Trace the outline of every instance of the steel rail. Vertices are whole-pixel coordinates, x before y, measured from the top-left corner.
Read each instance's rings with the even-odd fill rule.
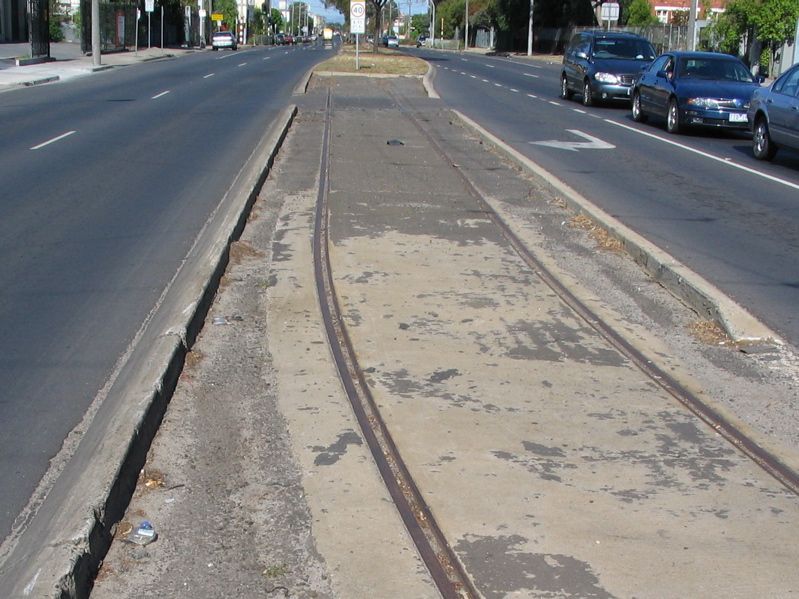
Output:
[[[332,93],[328,90],[326,105],[313,240],[313,250],[316,288],[328,341],[341,381],[377,467],[405,525],[441,595],[446,599],[477,599],[479,595],[436,522],[407,468],[381,416],[358,362],[343,320],[334,284],[328,249],[329,245],[328,221],[329,217],[330,163],[329,157],[332,114]]]
[[[500,229],[505,238],[528,267],[583,320],[618,351],[633,363],[650,379],[735,447],[791,492],[799,496],[799,473],[753,439],[711,406],[703,401],[668,373],[648,358],[574,295],[540,262],[483,196],[459,166],[451,158],[439,142],[422,124],[412,107],[393,90],[389,89],[389,93],[405,116],[430,143],[435,150],[459,175],[468,194],[482,206],[486,214]]]

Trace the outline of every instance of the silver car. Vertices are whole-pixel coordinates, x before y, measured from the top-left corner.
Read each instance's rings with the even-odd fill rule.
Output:
[[[212,33],[212,49],[215,51],[221,48],[230,48],[235,52],[237,49],[237,43],[235,35],[230,31],[220,31]]]
[[[780,146],[799,149],[799,63],[783,74],[768,88],[760,88],[754,91],[748,114],[753,133],[753,153],[756,158],[762,160],[772,160]]]

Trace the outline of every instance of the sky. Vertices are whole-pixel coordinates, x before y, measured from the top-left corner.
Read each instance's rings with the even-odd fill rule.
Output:
[[[327,22],[332,22],[344,23],[344,17],[339,11],[333,8],[327,10],[321,0],[304,0],[310,5],[310,9],[313,14],[318,14],[323,16]],[[427,13],[428,0],[411,0],[410,7],[411,14]],[[409,3],[408,0],[393,0],[405,14],[408,10]],[[274,6],[277,0],[273,0]]]

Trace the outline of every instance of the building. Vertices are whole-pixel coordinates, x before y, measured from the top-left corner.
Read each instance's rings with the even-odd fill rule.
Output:
[[[650,0],[650,4],[653,6],[654,12],[660,22],[665,24],[676,23],[683,24],[687,22],[690,9],[690,0]],[[711,0],[711,3],[697,2],[697,19],[701,20],[712,19],[713,16],[724,12],[728,0]]]

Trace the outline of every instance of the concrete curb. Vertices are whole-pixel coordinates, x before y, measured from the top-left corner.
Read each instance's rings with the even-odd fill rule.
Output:
[[[229,259],[230,244],[240,236],[252,207],[297,112],[296,105],[282,111],[275,124],[254,150],[200,233],[169,288],[142,328],[110,388],[85,430],[73,455],[67,457],[63,470],[53,475],[55,481],[45,494],[21,531],[13,534],[0,564],[0,596],[6,598],[29,597],[88,597],[92,580],[111,543],[117,522],[124,514],[149,449],[177,382],[186,356],[201,329]]]
[[[41,78],[22,82],[17,85],[19,86],[30,87],[43,84],[55,82],[60,80],[60,76],[48,76]]]
[[[436,91],[433,84],[433,80],[435,75],[435,71],[433,65],[430,63],[428,63],[428,69],[425,75],[424,75],[422,83],[427,93],[429,98],[436,99],[440,99],[440,95]]]
[[[463,123],[501,150],[521,166],[543,179],[562,194],[567,204],[574,210],[591,218],[622,244],[626,252],[655,280],[698,313],[700,317],[712,320],[719,324],[735,342],[749,343],[770,342],[782,345],[782,341],[776,333],[710,283],[677,260],[596,206],[565,183],[458,111],[453,110]]]

